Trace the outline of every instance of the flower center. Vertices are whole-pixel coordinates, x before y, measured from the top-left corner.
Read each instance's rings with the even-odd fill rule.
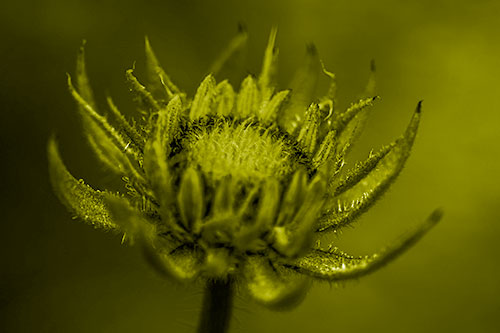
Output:
[[[281,178],[289,174],[295,169],[297,161],[294,157],[296,153],[283,137],[278,134],[277,130],[269,129],[247,122],[240,123],[224,120],[216,120],[212,126],[195,126],[187,137],[188,159],[190,163],[198,165],[205,176],[210,180],[216,182],[227,176],[231,176],[234,180],[249,184],[254,183],[271,176]]]

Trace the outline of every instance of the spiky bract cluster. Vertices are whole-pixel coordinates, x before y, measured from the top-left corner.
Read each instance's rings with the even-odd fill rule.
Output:
[[[274,83],[277,54],[275,45],[276,30],[272,31],[265,54],[262,71],[258,77],[247,76],[237,93],[228,81],[217,83],[212,73],[203,80],[192,99],[179,89],[160,66],[147,39],[146,46],[148,80],[143,86],[129,69],[125,75],[143,120],[129,123],[109,97],[108,102],[115,126],[98,112],[86,74],[82,49],[77,62],[76,89],[68,76],[70,91],[77,102],[90,144],[101,161],[115,174],[123,179],[128,190],[126,194],[95,190],[72,176],[64,166],[53,138],[49,144],[50,174],[56,193],[75,215],[98,228],[117,230],[141,246],[151,264],[164,274],[177,280],[214,279],[235,279],[259,302],[277,308],[297,303],[307,286],[310,277],[331,281],[361,276],[384,264],[418,240],[440,217],[437,211],[422,226],[395,244],[372,256],[352,257],[331,246],[326,251],[313,244],[318,232],[335,231],[347,225],[374,203],[399,174],[408,156],[415,137],[420,117],[420,103],[404,135],[358,164],[351,170],[342,172],[343,162],[366,117],[368,108],[377,99],[373,94],[373,77],[369,83],[368,96],[359,100],[344,111],[336,109],[335,76],[323,68],[331,83],[327,94],[315,102],[312,98],[315,82],[320,71],[317,53],[313,47],[308,48],[306,65],[299,71],[291,90],[278,91]],[[247,36],[239,34],[224,54],[226,58]],[[214,66],[220,69],[221,60]]]

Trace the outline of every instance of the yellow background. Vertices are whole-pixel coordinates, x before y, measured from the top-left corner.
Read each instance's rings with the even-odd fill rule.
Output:
[[[304,56],[306,43],[314,41],[326,66],[338,75],[340,105],[345,107],[365,85],[370,59],[376,58],[379,100],[351,161],[365,157],[370,150],[390,141],[403,131],[418,100],[424,99],[423,119],[413,153],[396,184],[372,210],[334,241],[343,249],[354,254],[372,253],[423,219],[436,207],[443,207],[445,215],[441,223],[414,248],[386,268],[360,280],[333,287],[319,282],[296,310],[282,313],[270,312],[238,296],[231,332],[496,332],[500,330],[499,208],[500,98],[500,1],[317,1],[103,1],[50,0],[27,2],[11,2],[0,9],[0,136],[2,184],[0,188],[2,208],[0,239],[0,332],[194,332],[202,291],[173,285],[152,273],[134,248],[122,246],[119,238],[75,222],[53,195],[48,180],[45,146],[49,135],[56,132],[65,161],[72,172],[97,187],[113,183],[85,144],[75,106],[66,88],[65,72],[73,72],[76,52],[83,38],[87,39],[88,70],[100,105],[108,92],[129,115],[133,112],[126,91],[124,72],[136,59],[139,74],[143,63],[143,37],[148,34],[160,60],[176,82],[192,94],[214,58],[234,34],[239,21],[247,25],[250,35],[245,71],[257,74],[268,33],[273,25],[279,26],[280,70],[279,83],[284,88]]]

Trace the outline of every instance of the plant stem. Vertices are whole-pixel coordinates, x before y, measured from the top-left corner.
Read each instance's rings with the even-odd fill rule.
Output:
[[[197,333],[228,333],[229,323],[231,317],[233,302],[233,287],[231,277],[224,280],[209,280],[206,285],[203,300],[202,308]]]

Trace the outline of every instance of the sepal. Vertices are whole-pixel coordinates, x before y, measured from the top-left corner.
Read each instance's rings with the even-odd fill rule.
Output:
[[[77,57],[76,72],[76,84],[77,88],[83,99],[87,101],[90,106],[96,111],[96,104],[94,98],[93,92],[90,84],[86,69],[85,54],[85,46],[86,42],[84,39],[82,43]]]
[[[332,186],[333,193],[333,197],[337,196],[353,187],[362,180],[369,176],[370,173],[376,168],[379,163],[386,155],[392,151],[396,145],[397,141],[383,147],[377,152],[373,154],[371,152],[367,159],[361,162],[356,163],[354,167],[346,172],[346,173],[337,183]]]
[[[274,310],[288,310],[298,305],[304,298],[310,285],[309,279],[283,267],[279,264],[273,265],[267,258],[256,255],[250,255],[243,265],[243,274],[244,284],[250,296],[257,302]]]
[[[357,257],[349,255],[335,248],[326,251],[318,249],[301,258],[289,261],[284,265],[300,273],[309,275],[316,278],[331,281],[358,278],[377,270],[392,261],[416,243],[434,226],[438,223],[442,216],[442,211],[438,209],[431,214],[424,223],[419,226],[413,231],[402,237],[394,243],[383,249],[378,253],[368,256]]]
[[[170,99],[173,95],[177,94],[181,94],[180,89],[175,85],[159,63],[155,54],[152,48],[148,37],[145,37],[145,42],[146,64],[148,79],[148,84],[153,94],[160,96],[164,96]]]
[[[373,205],[376,201],[389,187],[394,181],[402,170],[411,150],[417,131],[421,114],[421,103],[419,103],[408,126],[404,135],[396,141],[392,149],[382,158],[376,163],[376,167],[371,170],[367,175],[347,190],[336,197],[330,199],[325,206],[325,211],[320,219],[318,227],[318,231],[323,231],[331,228],[336,229],[346,225]],[[361,168],[362,172],[366,171]]]
[[[335,155],[336,147],[336,131],[330,131],[325,137],[316,151],[312,160],[313,166],[315,169],[319,169],[326,163],[332,160]]]
[[[119,230],[118,226],[112,218],[104,199],[106,192],[102,192],[94,189],[80,180],[75,179],[69,172],[61,159],[55,139],[51,138],[48,143],[47,151],[48,155],[50,179],[55,192],[60,201],[77,217],[97,228],[108,230]],[[108,193],[109,197],[114,195]]]
[[[334,114],[332,122],[332,128],[340,133],[345,127],[357,114],[361,112],[368,107],[372,106],[375,101],[380,98],[378,96],[362,99],[354,103],[342,113]]]
[[[158,112],[161,106],[148,89],[138,81],[134,74],[134,68],[126,70],[126,78],[129,88],[129,89],[132,94],[134,102],[136,103],[139,110],[143,113],[148,116],[157,112]]]
[[[155,125],[152,129],[150,136],[145,146],[143,167],[149,181],[149,185],[153,191],[155,197],[159,204],[160,214],[165,223],[174,233],[180,231],[178,226],[171,215],[171,207],[175,204],[174,193],[171,179],[172,177],[170,168],[167,162],[167,158],[170,151],[170,144],[177,134],[179,127],[179,120],[182,110],[182,104],[179,96],[175,95],[170,101],[167,106],[158,113]]]
[[[144,149],[145,139],[144,137],[136,127],[134,123],[130,123],[125,117],[119,110],[113,101],[111,97],[107,97],[107,102],[111,112],[119,125],[119,130],[124,133],[125,133],[127,137],[131,140],[131,144],[136,148],[141,151]]]
[[[97,113],[93,107],[76,91],[72,84],[71,78],[68,74],[68,85],[70,92],[77,103],[90,144],[97,156],[109,169],[121,176],[132,175],[136,183],[145,183],[138,164],[138,153],[131,148],[125,141],[125,140],[108,122],[105,117]]]
[[[119,224],[122,230],[124,230],[128,238],[141,248],[146,259],[156,271],[165,276],[180,282],[185,282],[193,279],[200,273],[201,257],[200,251],[190,247],[187,244],[181,245],[172,237],[158,235],[155,225],[150,222],[141,212],[133,207],[125,198],[119,197],[107,197],[106,200],[112,215]]]

